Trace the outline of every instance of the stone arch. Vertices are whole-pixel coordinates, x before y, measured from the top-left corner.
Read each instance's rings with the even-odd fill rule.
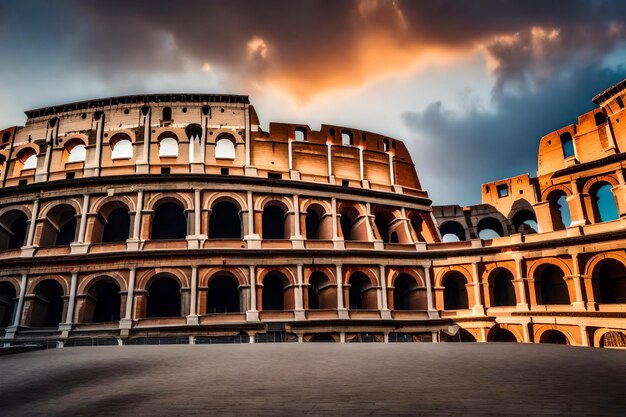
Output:
[[[595,176],[587,180],[584,184],[582,188],[582,194],[589,194],[594,185],[598,183],[609,183],[613,187],[617,186],[619,183],[615,175],[601,175]]]
[[[534,339],[536,343],[544,343],[563,344],[561,343],[556,343],[559,339],[561,334],[564,337],[567,345],[571,345],[575,343],[575,340],[567,329],[561,327],[556,325],[547,325],[545,326],[540,326],[535,330]]]
[[[491,239],[505,236],[505,228],[501,221],[495,217],[491,216],[486,216],[481,218],[478,222],[476,227],[477,235],[482,239]]]
[[[452,270],[442,275],[443,297],[443,310],[451,310],[468,309],[470,305],[469,296],[466,285],[472,281],[467,276],[460,272],[455,270]]]
[[[345,241],[353,240],[358,241],[369,241],[369,235],[368,228],[371,227],[367,224],[368,220],[366,209],[363,204],[342,202],[337,205],[337,212],[339,216],[339,221],[338,230]]]
[[[568,287],[563,269],[553,263],[546,262],[533,269],[533,276],[535,289],[537,304],[548,305],[570,305],[573,298]]]
[[[333,280],[333,276],[322,270],[327,268],[325,268],[318,268],[313,271],[308,271],[306,279],[307,287],[306,285],[305,304],[305,308],[312,310],[323,309],[335,309],[337,306],[337,288]]]
[[[490,328],[487,338],[487,342],[511,342],[516,343],[522,340],[510,329],[497,324]]]
[[[394,226],[395,221],[402,217],[399,209],[386,206],[376,205],[372,207],[372,214],[374,218],[375,229],[378,236],[384,243],[408,243],[409,237],[399,228]],[[400,236],[397,232],[401,232],[402,236],[402,241],[400,241]]]
[[[410,267],[398,267],[400,268],[393,267],[389,267],[386,279],[387,286],[393,286],[396,278],[401,274],[407,274],[416,280],[418,287],[426,288],[426,283],[423,274],[419,269]]]
[[[548,201],[548,197],[552,192],[556,191],[560,191],[564,193],[568,197],[572,195],[572,191],[570,186],[565,184],[554,184],[544,189],[541,194],[541,201]]]
[[[257,285],[262,285],[263,280],[265,276],[273,272],[278,272],[285,276],[289,282],[289,285],[295,285],[296,282],[296,278],[293,272],[289,268],[281,266],[273,266],[271,267],[262,267],[258,273],[257,271]]]
[[[592,178],[588,183],[592,183],[588,188],[587,208],[588,220],[593,223],[600,223],[620,219],[616,196],[612,189],[617,185],[613,182],[609,181],[613,177],[607,176]]]
[[[293,281],[279,269],[267,269],[261,276],[261,311],[276,311],[291,310],[295,308]]]
[[[21,206],[10,206],[0,211],[0,250],[5,250],[18,249],[25,245],[27,237],[30,220],[29,212],[25,212]]]
[[[112,196],[104,196],[100,198],[96,198],[92,200],[90,212],[95,213],[101,211],[103,207],[111,203],[118,203],[122,204],[127,207],[131,212],[136,210],[135,200],[129,196],[123,195],[116,195]]]
[[[289,206],[285,204],[282,198],[278,198],[276,199],[268,199],[262,207],[261,224],[261,238],[265,240],[270,239],[289,239],[291,234],[289,210]]]
[[[350,275],[356,272],[360,272],[364,274],[368,278],[370,282],[373,287],[379,287],[379,280],[376,274],[372,269],[365,266],[357,266],[351,265],[349,266],[345,266],[343,272],[343,281],[344,285],[348,283]]]
[[[222,199],[214,202],[209,214],[208,227],[208,239],[242,239],[243,235],[243,228],[242,209],[237,203],[233,203],[231,199]]]
[[[426,298],[427,294],[424,290],[423,292],[424,287],[420,285],[420,280],[415,275],[405,272],[398,272],[392,280],[392,292],[391,297],[388,297],[388,302],[392,310],[428,310],[428,303]]]
[[[466,267],[459,265],[453,265],[451,266],[445,267],[438,270],[435,275],[435,286],[441,287],[446,276],[450,273],[454,272],[458,272],[464,276],[468,283],[472,281],[472,275],[470,271]]]
[[[439,227],[439,230],[442,237],[442,242],[452,242],[456,241],[451,237],[454,236],[460,241],[465,241],[467,238],[467,233],[465,228],[458,221],[452,220],[443,222]],[[446,236],[450,236],[447,239]]]
[[[204,209],[211,210],[217,203],[225,201],[233,204],[237,206],[241,210],[247,210],[247,202],[245,196],[235,192],[223,192],[214,192],[209,194],[208,198],[205,199]]]
[[[542,258],[536,259],[531,262],[527,262],[527,277],[534,277],[538,269],[548,264],[554,265],[562,270],[565,276],[573,275],[572,268],[567,262],[560,258],[552,257],[548,258]]]
[[[14,321],[14,313],[16,302],[19,292],[19,287],[16,286],[14,282],[10,280],[0,279],[0,329],[11,325]]]
[[[190,210],[194,207],[194,203],[191,197],[187,193],[175,192],[166,192],[162,193],[160,192],[158,193],[153,193],[147,201],[145,205],[144,210],[155,210],[158,206],[167,202],[173,202],[179,204],[185,210]]]
[[[329,240],[333,238],[333,218],[331,209],[325,201],[311,199],[302,204],[302,213],[306,213],[304,231],[303,235],[308,239],[322,239]]]
[[[256,200],[254,208],[257,211],[263,211],[264,208],[272,204],[277,205],[283,208],[287,212],[294,212],[293,201],[286,196],[282,195],[273,194],[269,194],[261,197]]]
[[[329,267],[325,266],[314,266],[305,268],[303,279],[303,283],[308,283],[310,278],[313,273],[317,272],[321,272],[325,274],[329,279],[331,283],[336,284],[337,281],[334,268]]]
[[[208,287],[212,278],[221,274],[224,275],[228,275],[235,279],[240,286],[248,285],[249,281],[247,275],[242,268],[238,267],[216,266],[217,267],[204,268],[199,271],[198,278],[198,287]]]
[[[37,282],[31,284],[32,291],[28,314],[29,322],[28,324],[33,327],[57,327],[64,319],[64,297],[67,293],[60,281],[51,277],[47,278],[43,277]]]
[[[114,277],[103,274],[94,274],[83,285],[84,289],[81,295],[84,297],[78,309],[79,322],[88,323],[110,322],[117,321],[121,318],[122,299],[120,293],[123,287],[124,281],[120,281]]]
[[[175,274],[161,272],[153,275],[145,282],[145,292],[147,297],[145,309],[145,317],[150,318],[178,317],[182,316],[182,308],[183,304],[182,299],[182,282]]]
[[[63,205],[68,205],[72,207],[77,215],[82,215],[82,208],[80,203],[76,199],[72,198],[66,198],[68,199],[63,199],[51,201],[43,205],[40,211],[39,219],[43,219],[47,217],[52,209],[58,206]]]
[[[130,198],[121,196],[117,198],[103,198],[98,201],[93,210],[97,214],[91,222],[91,237],[90,241],[95,243],[124,242],[130,237],[132,224],[130,214],[132,201]]]
[[[38,276],[34,278],[29,278],[27,286],[27,291],[25,292],[29,295],[33,295],[33,291],[40,282],[47,280],[53,280],[59,283],[63,290],[63,295],[69,295],[69,284],[68,280],[65,276],[49,274],[50,275],[46,275]]]
[[[506,306],[515,306],[517,303],[517,298],[515,284],[512,280],[515,280],[515,272],[506,267],[498,266],[491,270],[488,275],[487,280],[489,287],[490,304],[495,307]]]
[[[153,203],[154,207],[150,226],[150,239],[153,240],[163,239],[168,240],[176,239],[180,240],[185,239],[188,234],[189,225],[188,216],[189,208],[182,204],[180,199],[170,196],[166,196]]]
[[[143,270],[137,274],[135,289],[140,290],[147,290],[151,281],[162,275],[168,275],[177,281],[181,288],[190,288],[189,278],[185,272],[185,271],[179,268],[167,267],[162,268],[156,268]]]
[[[64,137],[62,162],[63,164],[67,163],[82,162],[84,163],[86,160],[86,149],[84,149],[88,143],[88,136],[81,134],[75,134],[65,138]],[[78,158],[79,160],[70,161],[73,152],[76,152],[76,147],[82,145],[84,154],[82,159]]]
[[[606,253],[596,255],[587,263],[586,267],[587,275],[592,278],[592,288],[594,301],[601,304],[626,304],[626,257],[619,253]]]
[[[97,283],[99,280],[106,279],[112,280],[116,282],[120,289],[120,291],[124,292],[128,290],[126,277],[122,274],[116,271],[108,271],[104,272],[100,272],[87,275],[80,278],[77,287],[77,294],[87,294],[91,286]]]
[[[241,284],[238,277],[229,271],[222,270],[213,273],[207,280],[207,287],[206,310],[207,314],[232,313],[240,312],[245,304],[242,299]]]
[[[602,328],[603,329],[598,329],[594,332],[593,341],[593,347],[617,347],[622,348],[626,347],[626,330],[622,329]]]
[[[220,132],[215,138],[215,159],[228,159],[232,160],[236,158],[236,151],[237,141],[233,134],[229,132]]]

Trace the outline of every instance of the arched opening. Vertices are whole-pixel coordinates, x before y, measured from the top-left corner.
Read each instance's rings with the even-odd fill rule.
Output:
[[[226,133],[222,133],[216,138],[215,155],[215,159],[235,159],[236,156],[235,141],[234,137],[231,135]]]
[[[285,209],[280,206],[273,204],[269,204],[264,207],[262,217],[262,239],[266,240],[277,239],[290,239],[286,232],[287,232],[286,223],[288,219]]]
[[[133,148],[132,143],[130,139],[127,135],[119,134],[113,137],[110,142],[111,146],[112,146],[111,157],[113,160],[132,159],[133,155]]]
[[[513,216],[512,221],[515,231],[524,235],[529,234],[537,233],[538,229],[537,220],[535,214],[529,210],[523,209],[517,211]]]
[[[284,275],[278,272],[269,272],[264,278],[262,284],[262,311],[282,311],[291,307],[288,298],[288,293],[289,281]]]
[[[596,112],[594,115],[594,119],[596,126],[599,126],[607,122],[607,120],[606,116],[603,112],[599,111],[601,112]]]
[[[170,157],[174,158],[178,157],[178,139],[171,137],[165,137],[159,140],[159,158]]]
[[[28,151],[22,152],[18,158],[22,163],[21,170],[22,171],[33,169],[36,169],[37,163],[37,156],[33,150],[29,149]]]
[[[227,313],[240,312],[240,297],[238,288],[239,286],[238,282],[232,277],[228,275],[218,275],[211,279],[208,287],[207,314]]]
[[[343,237],[345,241],[367,241],[368,239],[364,223],[360,221],[361,217],[358,211],[355,207],[344,207],[340,213],[340,226],[342,231]]]
[[[80,141],[73,141],[66,144],[67,159],[67,163],[71,163],[84,162],[86,158],[86,149],[85,144]]]
[[[381,238],[384,243],[397,243],[397,233],[396,236],[396,242],[391,242],[390,229],[390,223],[393,219],[391,215],[387,213],[380,213],[375,216],[375,224]]]
[[[35,327],[57,327],[62,320],[63,308],[63,289],[60,283],[51,279],[40,282],[33,291],[34,297],[32,301],[32,312],[30,322],[30,326]]]
[[[569,158],[574,156],[575,154],[574,144],[573,139],[570,133],[566,132],[562,134],[561,133],[560,137],[563,153],[564,158]]]
[[[393,296],[393,310],[425,310],[428,308],[424,305],[426,300],[422,296],[422,292],[418,291],[418,285],[416,279],[410,275],[405,273],[403,273],[398,275],[394,281]]]
[[[469,305],[466,285],[468,280],[459,272],[453,272],[443,279],[444,293],[444,310],[450,310],[467,309]]]
[[[609,331],[604,333],[600,339],[600,347],[619,348],[626,348],[626,336],[624,333],[615,331]]]
[[[335,309],[337,304],[335,288],[328,277],[322,271],[315,271],[309,279],[308,294],[308,309],[314,310],[319,309]]]
[[[172,111],[170,107],[164,107],[162,113],[162,120],[165,121],[171,121],[172,119]]]
[[[621,304],[626,303],[626,267],[621,262],[611,259],[607,259],[600,264],[596,269],[595,278],[597,283],[596,302],[606,304]]]
[[[73,207],[67,204],[60,204],[50,210],[45,220],[39,245],[42,247],[59,246],[70,245],[75,239],[77,220],[76,218],[77,214]]]
[[[442,242],[454,242],[465,241],[466,237],[465,230],[461,224],[455,221],[447,221],[440,226],[440,233],[442,237]]]
[[[173,202],[164,202],[156,207],[153,217],[151,228],[151,240],[166,240],[185,239],[186,237],[187,223],[184,209],[180,204]]]
[[[496,275],[493,281],[493,306],[516,306],[516,298],[515,289],[513,281],[514,278],[511,272],[505,269],[501,269]]]
[[[104,243],[124,242],[129,238],[130,226],[130,215],[127,207],[120,207],[114,209],[109,213],[103,228],[102,241]]]
[[[347,131],[343,130],[341,132],[342,145],[347,146],[351,146],[354,144],[353,139],[353,135],[351,131]]]
[[[209,219],[209,239],[233,239],[242,240],[242,230],[241,225],[240,210],[234,203],[223,201],[215,204],[212,208]]]
[[[295,136],[295,141],[299,142],[303,142],[306,141],[306,136],[307,132],[305,128],[295,128],[294,132]]]
[[[540,339],[540,343],[556,344],[569,345],[569,342],[566,336],[562,332],[555,330],[548,330],[541,335]]]
[[[202,135],[202,128],[200,125],[196,124],[189,124],[185,130],[185,131],[187,138],[191,141],[198,141],[201,139]]]
[[[17,294],[14,286],[9,282],[4,281],[0,283],[0,327],[6,327],[12,325],[13,316],[15,308]]]
[[[570,305],[570,300],[567,285],[564,279],[564,274],[562,270],[556,266],[552,265],[546,265],[540,273],[539,277],[540,283],[540,299],[539,304],[550,305]]]
[[[590,192],[591,198],[592,200],[595,222],[605,222],[615,220],[619,218],[616,202],[612,190],[611,184],[604,182],[600,182],[595,185]]]
[[[150,282],[148,289],[148,295],[146,317],[150,318],[171,317],[176,317],[181,316],[181,288],[179,282],[174,278],[167,276],[159,276]]]
[[[28,226],[28,219],[25,213],[19,210],[10,210],[3,215],[0,219],[0,250],[13,249],[17,249],[23,246],[25,243]]]
[[[311,240],[321,239],[325,231],[321,226],[322,218],[325,214],[322,207],[316,204],[312,204],[307,208],[306,217],[305,224],[306,222],[306,239]]]
[[[309,340],[309,342],[316,343],[334,343],[336,342],[332,335],[328,334],[317,334],[312,336]]]
[[[442,342],[468,342],[472,343],[476,342],[476,338],[468,331],[462,328],[459,328],[456,334],[452,335],[445,333],[440,334]]]
[[[488,342],[509,342],[516,343],[517,340],[514,334],[510,331],[506,329],[496,326],[490,332],[488,338]]]
[[[376,293],[376,289],[372,284],[369,278],[363,272],[355,272],[350,275],[348,282],[349,292],[349,309],[354,310],[373,310],[378,309],[378,306]]]
[[[479,238],[486,240],[500,237],[504,236],[504,231],[501,222],[496,219],[492,217],[486,217],[481,219],[478,223],[477,228]]]
[[[547,199],[549,204],[552,221],[554,230],[563,230],[571,224],[571,217],[566,195],[562,190],[555,190],[549,194]]]
[[[424,239],[423,232],[424,222],[421,216],[416,214],[416,215],[411,216],[410,221],[412,227],[415,233],[418,242],[425,242],[425,237]]]
[[[86,314],[86,322],[98,323],[105,322],[114,322],[120,320],[120,308],[121,304],[120,289],[119,285],[113,280],[109,279],[103,279],[93,284],[89,290],[87,296],[86,311],[92,314]]]

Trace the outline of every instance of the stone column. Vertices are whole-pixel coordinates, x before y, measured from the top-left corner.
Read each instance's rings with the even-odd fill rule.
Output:
[[[572,253],[571,256],[573,267],[573,273],[570,278],[573,280],[575,292],[575,300],[572,304],[573,308],[577,310],[586,310],[582,290],[580,268],[578,256],[578,253]]]
[[[384,242],[381,240],[376,238],[376,234],[374,232],[373,224],[372,226],[373,217],[371,213],[371,205],[368,201],[366,204],[366,214],[365,218],[368,237],[369,241],[374,243],[374,248],[378,250],[384,250]]]
[[[33,203],[32,214],[30,219],[28,222],[28,231],[26,243],[22,249],[21,256],[24,257],[29,257],[33,256],[34,252],[34,240],[37,224],[39,212],[40,203],[40,199],[36,198]]]
[[[20,285],[20,291],[17,306],[15,310],[12,325],[6,329],[5,339],[12,339],[19,326],[22,324],[22,320],[24,305],[27,283],[27,273],[22,273]]]
[[[345,319],[349,318],[347,310],[344,303],[343,292],[344,292],[343,287],[343,278],[342,265],[337,263],[336,267],[336,271],[337,293],[337,298],[338,318]]]
[[[345,249],[345,244],[344,239],[339,237],[338,232],[339,221],[338,217],[337,208],[337,203],[336,198],[332,197],[331,200],[332,229],[333,235],[333,245],[334,249],[338,249],[341,250]]]
[[[245,241],[247,241],[247,249],[261,249],[261,240],[259,234],[256,233],[255,228],[255,214],[252,191],[248,190],[247,193],[247,213],[248,217],[247,221],[248,225],[248,234],[244,238]]]
[[[83,197],[83,202],[81,210],[77,240],[71,244],[71,253],[86,253],[88,248],[88,244],[85,244],[85,240],[87,220],[89,209],[90,194],[85,194]]]
[[[136,275],[136,267],[131,267],[129,271],[129,279],[125,310],[124,318],[120,322],[120,328],[125,329],[130,329],[132,326],[133,309],[134,301],[134,291]]]
[[[389,162],[390,182],[390,183],[392,187],[395,186],[395,176],[393,162],[393,156],[391,152],[388,152]]]
[[[78,276],[78,272],[72,272],[71,277],[69,300],[66,317],[65,318],[65,323],[61,323],[60,327],[64,327],[62,330],[71,330],[71,326],[74,321],[74,315],[76,300],[77,282]]]
[[[434,308],[433,299],[433,295],[430,269],[430,265],[423,266],[424,274],[424,278],[426,286],[427,296],[427,304],[428,314],[429,318],[434,319],[440,319],[439,312]]]
[[[298,263],[297,268],[297,283],[295,289],[295,309],[294,316],[296,320],[306,320],[305,312],[303,308],[303,265]]]
[[[151,134],[151,109],[150,107],[146,115],[142,115],[143,129],[144,127],[143,143],[142,154],[136,158],[136,172],[145,174],[149,173],[150,150]]]
[[[197,312],[197,300],[198,296],[197,291],[197,279],[198,281],[197,273],[198,267],[194,265],[191,269],[191,280],[190,303],[190,311],[187,317],[187,325],[197,325],[199,324]]]
[[[523,271],[522,258],[516,256],[515,260],[516,278],[513,282],[517,286],[518,300],[516,307],[517,310],[525,311],[529,311],[529,306],[526,298],[526,294],[525,281]]]
[[[127,242],[127,250],[139,250],[140,246],[141,235],[142,217],[143,206],[144,190],[137,190],[137,196],[135,214],[133,220],[133,225],[131,235]]]
[[[379,265],[379,275],[380,279],[382,308],[381,311],[381,318],[387,319],[391,319],[391,313],[388,307],[387,290],[386,273],[384,265]]]
[[[299,197],[296,193],[293,195],[294,215],[294,233],[290,238],[292,242],[292,249],[304,249],[304,239],[301,233],[301,218],[299,202]]]
[[[472,309],[472,315],[483,315],[485,314],[481,299],[480,292],[480,283],[479,266],[477,261],[472,264],[472,277],[473,281],[472,285],[475,302],[474,306]]]
[[[246,321],[259,321],[259,312],[257,308],[256,291],[257,287],[256,282],[256,269],[254,265],[250,265],[249,268],[250,295],[250,309],[246,313]]]
[[[584,199],[589,196],[579,192],[577,184],[575,180],[572,180],[571,183],[572,191],[572,195],[567,198],[569,208],[572,221],[570,227],[579,226],[583,226],[589,223],[587,216],[584,204]]]

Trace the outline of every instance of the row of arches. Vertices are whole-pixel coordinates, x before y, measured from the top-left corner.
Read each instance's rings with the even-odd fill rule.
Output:
[[[509,231],[508,227],[511,227],[514,233],[530,234],[539,232],[536,215],[532,209],[528,208],[524,208],[515,211],[509,220],[504,220],[491,216],[482,217],[478,222],[475,227],[478,238],[486,240],[507,236]],[[439,228],[443,242],[457,242],[467,240],[467,234],[464,226],[456,220],[449,220],[443,222]],[[511,225],[503,223],[505,221]]]
[[[90,243],[108,243],[125,242],[131,234],[133,225],[131,207],[122,199],[118,199],[102,205],[96,215],[90,214],[89,239]],[[190,232],[193,212],[187,209],[179,199],[164,197],[153,205],[152,216],[148,238],[154,240],[185,239]],[[69,203],[60,203],[46,211],[44,218],[40,220],[37,245],[41,247],[62,246],[76,241],[80,216],[76,205]],[[237,203],[229,199],[221,199],[212,205],[208,219],[208,239],[243,239],[243,210]],[[20,208],[6,210],[0,217],[0,250],[16,249],[25,245],[30,221],[27,214]],[[292,232],[290,213],[287,206],[279,201],[269,201],[263,208],[261,218],[261,239],[290,239]],[[307,207],[304,225],[306,240],[331,240],[333,236],[333,217],[321,204],[313,203]],[[343,209],[339,215],[339,224],[344,240],[369,241],[368,216],[359,212],[353,205]],[[403,226],[398,219],[388,212],[375,215],[375,227],[383,241],[387,243],[409,243],[413,241],[410,230]],[[418,213],[410,218],[410,225],[418,239],[422,240],[422,219]]]
[[[122,308],[126,293],[115,278],[107,276],[94,278],[76,297],[76,320],[80,323],[98,323],[119,321],[123,314]],[[175,276],[167,274],[158,274],[149,280],[143,290],[136,290],[135,318],[181,317],[185,315],[184,294],[185,290]],[[65,319],[67,297],[63,285],[55,279],[44,279],[36,285],[26,297],[29,303],[24,324],[33,327],[55,327]],[[247,307],[244,287],[231,272],[218,272],[211,277],[205,290],[201,291],[203,314],[243,313]],[[259,311],[289,311],[295,308],[295,286],[285,274],[279,271],[269,271],[256,286]],[[377,293],[377,287],[370,277],[362,272],[356,271],[350,274],[343,286],[346,298],[346,305],[351,310],[376,310],[380,308]],[[329,310],[337,308],[337,287],[323,271],[314,271],[309,278],[303,299],[305,310]],[[393,281],[394,285],[391,289],[390,307],[394,310],[427,310],[426,298],[417,295],[419,288],[417,280],[408,273],[400,273]],[[0,285],[0,322],[4,328],[13,322],[17,300],[16,287],[4,280]]]
[[[626,266],[620,261],[609,258],[600,262],[594,271],[591,281],[593,296],[596,303],[601,304],[621,304],[626,303]],[[536,269],[534,281],[535,300],[537,305],[570,305],[572,301],[571,290],[567,283],[564,271],[558,266],[551,264],[545,264]],[[488,287],[491,305],[495,307],[506,306],[515,306],[519,301],[512,272],[504,268],[499,268],[493,272],[488,280]],[[470,281],[462,272],[452,271],[442,279],[444,310],[456,310],[469,308],[471,304],[467,288]]]

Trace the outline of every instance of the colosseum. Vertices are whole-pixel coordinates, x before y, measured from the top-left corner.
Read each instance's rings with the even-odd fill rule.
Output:
[[[482,204],[471,206],[433,206],[418,178],[410,155],[403,141],[352,128],[324,125],[317,132],[306,125],[271,123],[265,132],[246,95],[168,94],[112,97],[26,111],[26,125],[0,130],[0,336],[5,347],[34,343],[54,346],[192,343],[327,342],[409,342],[502,341],[604,347],[626,347],[626,189],[624,173],[626,143],[625,80],[592,98],[597,108],[579,117],[576,123],[548,134],[539,141],[537,176],[522,175],[482,185]]]

